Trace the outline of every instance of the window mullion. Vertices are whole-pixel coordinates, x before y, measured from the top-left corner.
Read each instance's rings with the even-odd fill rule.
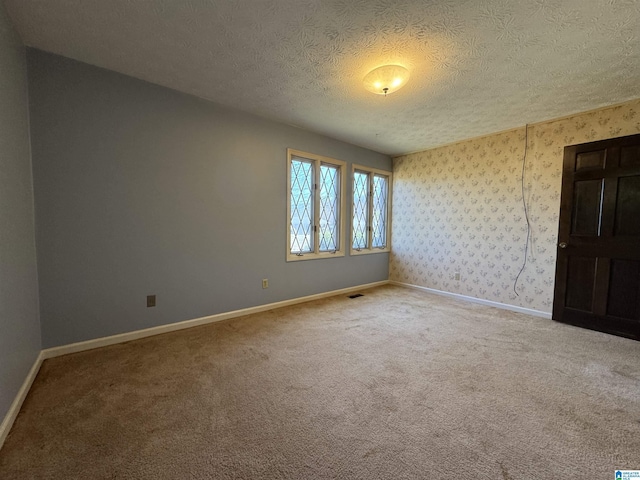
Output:
[[[314,163],[314,180],[314,224],[313,228],[314,232],[314,253],[319,254],[319,246],[320,204],[320,186],[321,172],[320,170],[321,162],[316,160]]]
[[[369,249],[373,249],[373,196],[374,190],[373,173],[369,173],[368,178],[369,188],[368,197],[369,195],[368,206],[368,217],[367,221],[368,239],[368,243],[367,245]]]

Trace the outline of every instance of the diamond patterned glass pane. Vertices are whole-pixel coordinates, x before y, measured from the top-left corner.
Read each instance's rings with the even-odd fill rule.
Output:
[[[308,253],[313,251],[313,220],[314,216],[313,209],[314,200],[313,195],[313,164],[307,161],[292,159],[291,164],[291,191],[290,246],[291,253]]]
[[[368,248],[368,200],[369,196],[368,194],[369,174],[355,171],[354,174],[353,197],[353,217],[352,222],[353,232],[352,245],[354,249]]]
[[[388,190],[388,177],[378,175],[374,175],[373,180],[373,196],[372,200],[373,204],[372,231],[372,248],[382,248],[386,247],[387,239],[387,212]]]
[[[339,236],[338,232],[339,216],[339,168],[334,165],[320,165],[320,184],[319,243],[319,251],[333,251],[337,250],[339,246],[338,241]]]

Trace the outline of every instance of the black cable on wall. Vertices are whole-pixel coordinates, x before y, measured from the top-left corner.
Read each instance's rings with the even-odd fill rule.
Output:
[[[516,289],[518,281],[527,264],[528,251],[529,247],[531,230],[531,226],[528,212],[528,208],[525,196],[525,183],[526,163],[528,148],[528,123],[525,126],[525,144],[522,164],[521,183],[521,190],[523,206],[527,225],[527,232],[526,241],[524,247],[524,259],[523,264],[514,282],[514,292],[518,297],[519,295]]]

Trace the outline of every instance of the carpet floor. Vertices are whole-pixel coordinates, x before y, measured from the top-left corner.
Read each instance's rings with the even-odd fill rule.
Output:
[[[1,479],[454,479],[613,479],[615,469],[640,469],[640,342],[567,326],[553,321],[459,301],[391,285],[368,290],[359,298],[334,297],[45,361],[0,454]]]

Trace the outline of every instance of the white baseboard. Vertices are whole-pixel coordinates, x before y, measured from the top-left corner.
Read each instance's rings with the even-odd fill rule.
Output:
[[[444,291],[396,281],[389,281],[389,284],[415,289],[453,298],[479,304],[526,314],[544,318],[551,319],[553,314],[533,309],[526,308],[492,301]]]
[[[38,355],[34,363],[17,394],[0,426],[0,449],[1,449],[17,417],[21,407],[38,373],[44,359],[42,350]]]
[[[213,315],[154,327],[75,343],[42,350],[43,359],[46,359],[68,354],[116,344],[156,335],[189,328],[243,316],[301,303],[371,288],[388,284],[387,280],[367,284],[286,300]]]

